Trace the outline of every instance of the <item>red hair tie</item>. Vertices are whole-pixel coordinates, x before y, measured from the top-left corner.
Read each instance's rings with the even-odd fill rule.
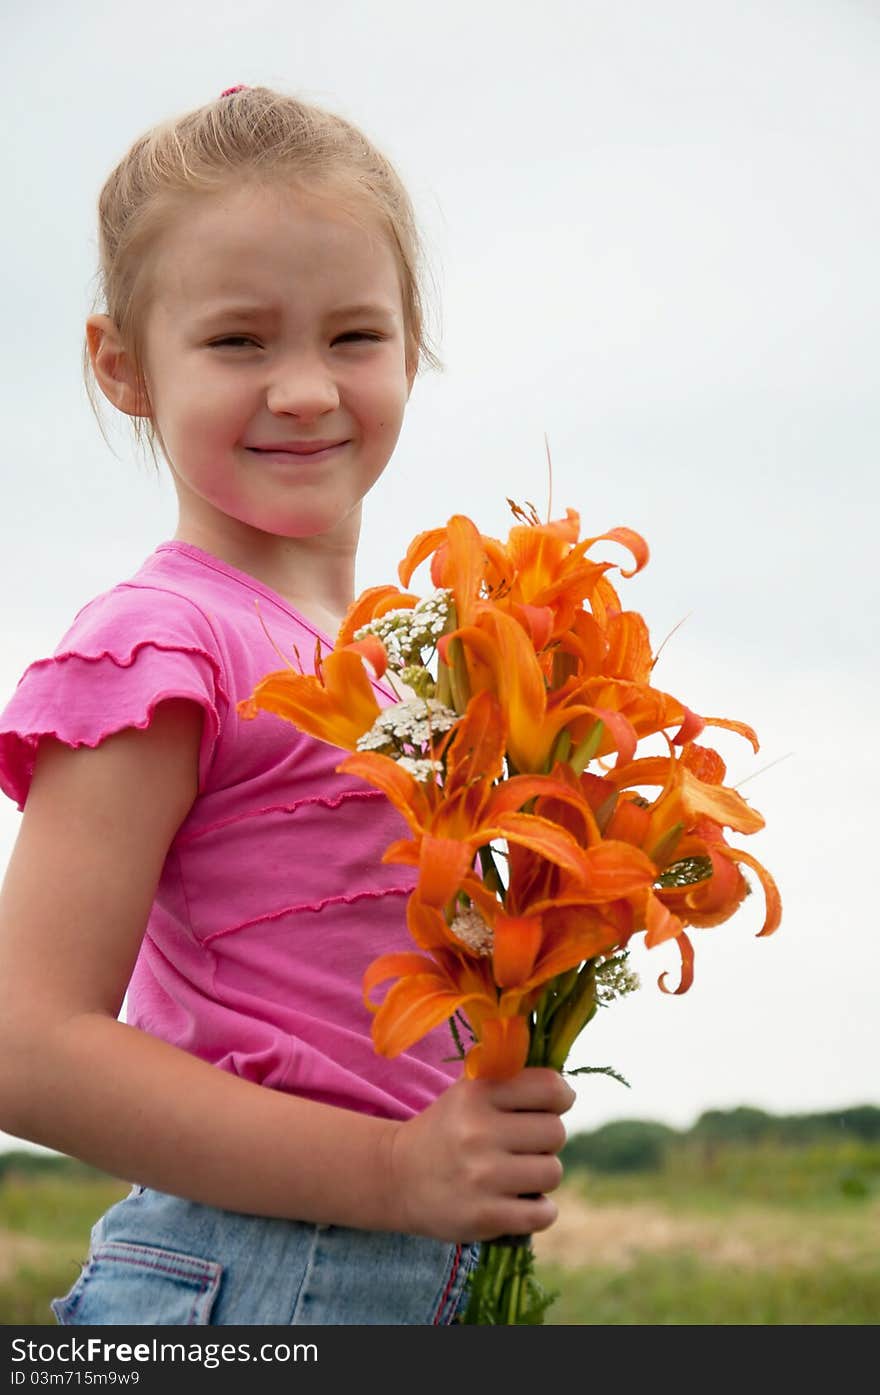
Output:
[[[223,98],[244,90],[247,90],[247,85],[243,84],[238,84],[240,85],[233,86],[221,92],[220,97]]]

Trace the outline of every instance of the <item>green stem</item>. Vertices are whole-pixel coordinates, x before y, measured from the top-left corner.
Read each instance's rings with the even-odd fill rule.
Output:
[[[601,743],[605,728],[604,723],[600,720],[595,723],[588,735],[579,744],[571,755],[569,761],[572,768],[577,774],[581,774],[595,755]]]
[[[469,1280],[469,1302],[461,1322],[468,1325],[540,1325],[553,1297],[545,1292],[534,1275],[534,1258],[530,1236],[505,1236],[481,1245],[478,1263]]]
[[[493,1294],[496,1310],[500,1312],[504,1306],[504,1292],[510,1260],[510,1249],[502,1248],[495,1251],[494,1257],[495,1281],[493,1288]]]
[[[436,695],[438,699],[445,707],[452,707],[452,694],[450,678],[450,671],[447,665],[443,661],[438,659],[438,674],[436,691]]]
[[[579,972],[577,966],[557,976],[549,985],[550,993],[548,997],[546,1013],[544,1019],[544,1026],[548,1028],[554,1016],[567,1001],[578,981]]]
[[[514,1271],[510,1280],[507,1310],[507,1325],[516,1325],[521,1311],[522,1277],[514,1264]]]
[[[549,1063],[549,1045],[553,1037],[553,1024],[557,1016],[566,1006],[572,994],[577,991],[579,971],[576,967],[559,975],[548,984],[541,997],[535,1010],[535,1020],[532,1026],[527,1066],[543,1066]]]
[[[552,1032],[548,1034],[546,1057],[543,1063],[558,1071],[562,1071],[574,1041],[597,1010],[595,969],[595,959],[586,961],[578,972],[577,979],[559,1013],[554,1019]]]

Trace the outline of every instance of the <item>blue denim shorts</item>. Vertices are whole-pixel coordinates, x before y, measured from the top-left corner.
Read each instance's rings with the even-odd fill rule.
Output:
[[[52,1302],[52,1310],[61,1325],[450,1325],[464,1306],[467,1277],[476,1262],[478,1248],[388,1232],[375,1232],[236,1214],[136,1186],[127,1197],[111,1208],[93,1227],[88,1259],[68,1295]]]

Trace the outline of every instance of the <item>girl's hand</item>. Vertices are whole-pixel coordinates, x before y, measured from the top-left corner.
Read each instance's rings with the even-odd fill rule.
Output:
[[[488,1240],[504,1234],[529,1234],[548,1228],[557,1217],[557,1207],[544,1193],[554,1190],[562,1179],[562,1167],[557,1155],[567,1136],[560,1115],[570,1109],[577,1095],[559,1074],[547,1068],[527,1068],[508,1081],[459,1080],[421,1114],[397,1126],[391,1142],[391,1184],[402,1212],[401,1230],[446,1241],[469,1242]]]

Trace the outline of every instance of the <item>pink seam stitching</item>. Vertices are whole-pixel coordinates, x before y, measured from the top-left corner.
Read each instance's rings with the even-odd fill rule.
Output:
[[[124,1262],[143,1269],[151,1270],[173,1277],[180,1277],[194,1284],[198,1290],[190,1310],[190,1317],[195,1311],[196,1301],[216,1283],[216,1274],[206,1275],[203,1271],[201,1275],[188,1270],[156,1262],[145,1262],[138,1254],[128,1247],[118,1244],[121,1254],[116,1251],[104,1253],[104,1259],[108,1262],[115,1263]],[[85,1290],[83,1288],[68,1312],[72,1315],[79,1307]],[[89,1268],[95,1268],[100,1253],[100,1249],[90,1263]],[[212,1262],[193,1260],[194,1264],[203,1264]]]
[[[212,1261],[204,1261],[193,1258],[193,1268],[189,1269],[180,1264],[171,1264],[159,1259],[147,1261],[129,1247],[120,1247],[124,1253],[105,1253],[103,1257],[110,1262],[124,1262],[136,1267],[157,1271],[171,1276],[184,1278],[205,1288],[214,1282],[216,1276],[198,1272],[200,1266],[213,1263]]]
[[[178,643],[166,643],[147,639],[134,643],[126,659],[108,649],[87,653],[73,648],[33,661],[24,672],[23,678],[32,670],[77,659],[83,662],[96,664],[108,658],[118,668],[131,670],[141,649],[151,648],[161,653],[188,655],[202,658],[209,664],[218,683],[218,689],[225,702],[229,703],[229,698],[219,680],[221,670],[217,660],[201,646]]]
[[[177,883],[180,888],[187,916],[187,927],[191,936],[197,939],[193,921],[192,912],[183,872],[179,851],[176,845],[172,844],[168,854],[169,864],[172,859],[176,865],[177,877]],[[149,935],[149,927],[146,933]]]
[[[264,914],[234,926],[226,927],[201,938],[198,942],[204,947],[219,937],[247,929],[257,924],[281,918],[286,915],[320,911],[326,906],[336,904],[353,904],[361,900],[371,898],[379,898],[389,895],[398,895],[409,896],[413,887],[390,887],[383,890],[369,890],[352,894],[325,898],[316,903],[284,907],[279,910]]]
[[[433,1319],[432,1325],[441,1325],[441,1318],[447,1301],[457,1274],[462,1252],[462,1247],[460,1243],[456,1245],[454,1262],[450,1276]]]
[[[220,718],[214,705],[205,694],[187,693],[178,688],[172,691],[164,691],[150,700],[146,708],[143,721],[123,721],[119,727],[106,727],[93,742],[86,739],[78,740],[63,735],[54,727],[24,732],[13,728],[8,734],[15,737],[29,755],[22,753],[20,760],[10,765],[14,797],[19,809],[23,810],[34,772],[39,742],[44,736],[51,736],[74,751],[83,748],[94,750],[108,737],[126,729],[143,730],[148,729],[158,704],[172,697],[195,702],[201,707],[213,730],[209,734],[210,747],[207,764],[209,769],[213,761],[221,730]],[[199,794],[205,783],[201,771],[202,761],[200,752],[199,763]]]
[[[308,796],[289,804],[276,804],[234,815],[189,832],[176,840],[178,845],[187,844],[207,834],[244,820],[275,812],[295,813],[300,807],[307,805],[321,805],[329,809],[336,809],[347,799],[369,800],[386,798],[381,790],[343,790],[338,796]]]
[[[168,697],[184,697],[199,704],[212,719],[213,732],[211,733],[207,764],[209,768],[213,763],[222,730],[222,721],[216,706],[209,693],[183,692],[179,689],[150,698],[144,722],[123,722],[121,726],[102,731],[94,742],[69,740],[52,727],[28,732],[11,730],[9,734],[15,736],[31,753],[31,759],[23,758],[24,775],[28,788],[32,778],[39,741],[43,736],[52,736],[74,749],[96,749],[106,737],[128,727],[143,731],[149,726],[158,703]],[[212,671],[217,694],[228,707],[229,700],[221,680],[221,671],[215,659],[203,648],[196,646],[162,644],[151,640],[144,640],[133,646],[126,661],[105,649],[95,654],[85,654],[73,649],[34,661],[25,671],[19,684],[34,670],[76,659],[86,663],[96,664],[108,658],[118,669],[132,669],[141,649],[151,648],[161,653],[184,654],[204,660]],[[22,809],[24,804],[19,798],[22,792],[20,779],[16,785],[16,801]],[[199,780],[202,785],[200,758]]]

